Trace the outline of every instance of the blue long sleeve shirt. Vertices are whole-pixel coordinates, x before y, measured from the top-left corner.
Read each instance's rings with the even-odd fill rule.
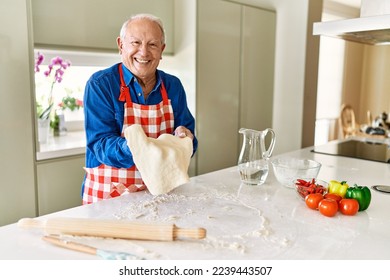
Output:
[[[106,69],[94,73],[88,81],[85,88],[84,100],[85,127],[87,144],[86,147],[86,167],[96,167],[102,164],[119,168],[129,168],[134,164],[131,152],[127,145],[126,139],[121,135],[124,119],[124,102],[118,100],[120,93],[120,80],[118,68],[118,63]],[[138,83],[137,80],[126,67],[122,64],[125,83],[129,86],[132,102],[140,104],[153,105],[160,103],[162,100],[160,89],[161,79],[164,84],[173,109],[174,117],[174,130],[179,126],[183,126],[190,130],[195,137],[195,120],[188,108],[185,91],[179,79],[160,70],[156,70],[157,80],[156,86],[145,101],[141,87]],[[198,143],[197,138],[194,137],[193,144],[193,152],[195,153]]]

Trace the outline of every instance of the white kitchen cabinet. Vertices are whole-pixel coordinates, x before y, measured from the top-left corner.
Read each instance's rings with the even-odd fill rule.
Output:
[[[62,210],[82,205],[81,190],[81,186],[83,179],[85,173],[83,169],[86,155],[82,154],[77,156],[58,158],[50,160],[38,161],[37,164],[37,185],[38,211],[39,215],[43,215]]]
[[[220,0],[198,0],[197,29],[197,89],[196,104],[197,134],[199,141],[199,147],[197,153],[197,175],[237,164],[240,145],[240,136],[238,132],[240,127],[262,130],[272,125],[274,59],[276,16],[274,12]]]
[[[137,13],[151,13],[161,18],[164,23],[164,27],[166,32],[166,46],[165,53],[173,53],[173,30],[174,0],[113,0],[109,1],[103,0],[32,0],[34,39],[35,46],[39,48],[81,49],[117,52],[116,38],[118,37],[121,26],[126,19]]]

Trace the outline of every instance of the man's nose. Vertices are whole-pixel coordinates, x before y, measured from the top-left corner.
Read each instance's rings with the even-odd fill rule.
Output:
[[[139,48],[139,52],[141,52],[141,54],[146,54],[149,50],[149,49],[147,44],[140,44]]]

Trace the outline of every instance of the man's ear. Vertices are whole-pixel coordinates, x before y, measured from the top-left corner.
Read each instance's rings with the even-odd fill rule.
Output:
[[[123,45],[122,41],[120,37],[117,37],[117,43],[119,54],[122,54],[122,49]]]
[[[166,44],[163,44],[162,47],[161,55],[160,60],[162,59],[162,54],[166,46]]]

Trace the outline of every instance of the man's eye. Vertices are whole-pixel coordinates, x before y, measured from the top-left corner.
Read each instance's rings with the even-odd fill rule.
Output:
[[[140,42],[138,41],[131,41],[131,45],[135,46],[139,46],[140,44]]]
[[[151,42],[153,43],[149,43],[149,46],[152,48],[157,48],[158,47],[158,43],[157,43]]]

